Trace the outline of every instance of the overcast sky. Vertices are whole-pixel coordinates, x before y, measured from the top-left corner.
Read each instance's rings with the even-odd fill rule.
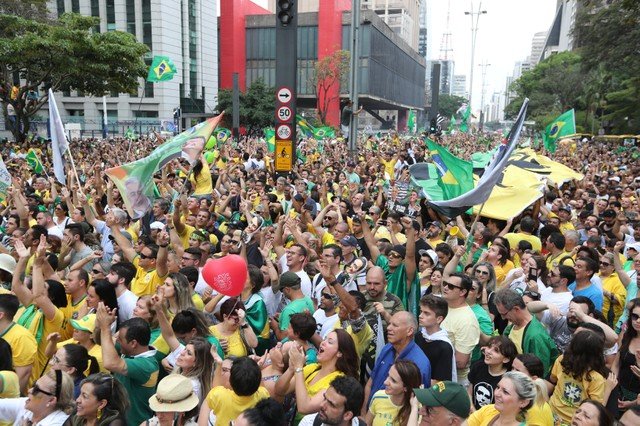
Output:
[[[523,60],[530,54],[532,37],[536,32],[547,31],[555,14],[556,0],[427,0],[430,7],[430,39],[431,49],[428,55],[429,59],[440,59],[442,35],[446,32],[451,32],[451,47],[453,51],[449,53],[455,61],[455,73],[467,75],[467,89],[469,84],[471,45],[471,17],[464,13],[471,10],[472,3],[474,12],[479,10],[479,6],[488,13],[480,15],[476,42],[473,99],[473,107],[479,109],[481,100],[482,68],[478,65],[484,62],[492,65],[487,67],[486,79],[485,104],[489,101],[493,93],[504,91],[506,77],[512,74],[515,62]],[[450,3],[449,24],[449,31],[446,30],[447,12]]]
[[[474,109],[480,109],[482,81],[482,68],[478,65],[484,62],[492,65],[487,67],[485,86],[485,103],[489,102],[493,93],[505,91],[506,77],[512,74],[515,62],[523,60],[530,54],[532,37],[537,32],[548,30],[555,15],[557,0],[426,0],[429,7],[429,37],[430,47],[428,55],[429,59],[439,59],[442,37],[445,32],[451,32],[451,46],[452,50],[449,54],[455,61],[455,73],[467,75],[467,89],[469,84],[471,45],[471,18],[463,13],[472,9],[476,12],[480,7],[488,13],[481,15],[478,24],[475,58],[473,101]],[[253,0],[257,4],[266,7],[267,0]],[[447,31],[447,12],[450,4],[449,30]]]

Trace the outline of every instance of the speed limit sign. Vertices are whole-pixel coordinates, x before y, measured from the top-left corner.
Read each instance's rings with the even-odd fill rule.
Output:
[[[277,110],[276,114],[277,118],[280,122],[285,122],[290,120],[292,116],[292,112],[290,108],[287,106],[280,106]]]

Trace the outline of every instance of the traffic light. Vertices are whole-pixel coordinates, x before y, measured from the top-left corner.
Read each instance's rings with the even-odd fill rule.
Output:
[[[294,10],[293,12],[294,0],[278,0],[278,18],[282,26],[288,26],[294,18]]]
[[[430,134],[434,134],[437,133],[438,129],[437,122],[435,118],[434,118],[430,120],[430,127],[429,132]]]

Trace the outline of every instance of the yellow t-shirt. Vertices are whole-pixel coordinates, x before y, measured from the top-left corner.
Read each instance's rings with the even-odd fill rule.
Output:
[[[344,330],[351,336],[353,340],[355,345],[358,358],[361,358],[368,347],[373,337],[373,332],[369,324],[365,320],[365,325],[359,332],[355,333],[351,325],[350,325]],[[335,324],[333,330],[337,329],[342,328],[341,320],[337,320]]]
[[[191,235],[196,229],[195,227],[185,224],[183,232],[178,234],[181,240],[182,244],[185,249],[189,247],[189,240]],[[210,243],[213,245],[218,245],[218,239],[215,234],[210,234],[209,237]]]
[[[239,396],[230,389],[220,386],[215,386],[208,394],[206,398],[207,405],[216,416],[216,426],[228,426],[232,420],[235,420],[238,415],[245,410],[254,407],[260,401],[269,397],[270,395],[267,389],[261,386],[253,395],[247,396]]]
[[[136,276],[135,277],[131,284],[131,290],[136,296],[140,297],[146,295],[154,295],[158,286],[162,285],[165,277],[160,277],[155,269],[148,271],[146,271],[139,266],[139,256],[135,256],[133,263],[137,270]]]
[[[551,371],[551,379],[556,378],[557,380],[554,391],[549,400],[554,413],[565,423],[570,423],[572,418],[582,401],[586,399],[592,399],[604,403],[605,378],[600,374],[592,370],[582,378],[576,379],[564,373],[561,364],[563,354],[556,359]]]
[[[613,306],[614,317],[613,324],[616,324],[623,312],[627,293],[626,289],[615,272],[607,277],[601,277],[603,290],[609,291],[617,302]],[[605,318],[608,318],[610,307],[611,309],[611,299],[608,297],[603,297],[603,307],[602,312]]]
[[[0,335],[12,348],[13,367],[23,367],[31,365],[35,363],[37,350],[37,346],[34,335],[21,325],[14,323],[12,323],[4,333]]]
[[[65,340],[70,338],[73,333],[73,328],[70,322],[71,318],[75,320],[79,319],[79,312],[86,307],[86,295],[78,302],[75,304],[73,304],[71,295],[67,295],[67,307],[62,309],[63,313],[65,314],[66,324],[65,328],[61,334],[61,338]]]
[[[245,346],[242,340],[239,329],[230,336],[223,336],[215,325],[208,327],[212,335],[219,341],[222,339],[226,339],[228,343],[228,349],[225,355],[230,356],[228,355],[240,357],[247,356],[247,351]]]
[[[521,240],[527,241],[532,245],[532,249],[538,252],[542,251],[542,246],[540,238],[534,235],[521,233],[508,233],[504,236],[509,242],[511,248],[516,248]]]
[[[371,426],[385,426],[394,425],[399,412],[402,407],[394,404],[383,388],[374,394],[371,400],[369,411],[374,417]]]
[[[9,398],[17,398],[20,396],[19,381],[18,375],[13,371],[0,371],[0,378],[1,382],[0,393],[0,399]],[[13,422],[10,423],[13,424]]]
[[[197,293],[193,293],[192,296],[192,300],[194,304],[194,305],[199,311],[203,311],[204,309],[205,304],[204,303],[201,296]]]
[[[455,350],[463,354],[471,354],[473,350],[479,342],[480,332],[479,323],[472,309],[468,305],[458,308],[449,308],[448,313],[445,319],[441,324],[442,328],[448,331],[448,336]],[[458,379],[463,379],[467,377],[469,371],[469,367],[458,370]]]
[[[527,412],[524,424],[528,426],[553,426],[554,424],[553,414],[551,408],[547,402],[540,406],[534,404]],[[496,410],[494,404],[484,406],[471,414],[467,421],[469,426],[487,426],[494,418],[500,414],[498,410]]]
[[[523,353],[522,344],[524,333],[524,329],[525,331],[526,327],[522,327],[517,329],[516,327],[513,327],[508,337],[515,345],[519,354]]]
[[[318,393],[327,389],[335,378],[341,376],[345,374],[339,371],[335,371],[322,378],[314,383],[311,383],[313,379],[317,373],[320,369],[320,365],[316,363],[306,365],[303,369],[303,374],[305,378],[305,384],[309,397],[312,397]]]
[[[395,171],[394,168],[397,161],[396,159],[392,158],[391,160],[387,161],[381,158],[380,160],[379,160],[381,164],[383,164],[385,168],[385,172],[393,179],[395,175]]]
[[[196,178],[195,173],[191,173],[190,177],[190,181],[192,185],[195,189],[193,193],[194,196],[210,195],[213,191],[212,181],[211,174],[209,171],[209,165],[203,157],[201,160],[203,165],[202,169]]]
[[[50,333],[61,333],[66,326],[66,320],[63,311],[56,307],[54,317],[51,321],[42,317],[43,325],[43,331],[41,340],[37,344],[37,354],[30,378],[29,385],[30,387],[40,376],[48,362],[49,358],[46,356],[45,352],[48,342],[46,338]],[[33,319],[32,324],[37,324],[37,319]],[[40,315],[43,316],[42,311],[40,311]]]

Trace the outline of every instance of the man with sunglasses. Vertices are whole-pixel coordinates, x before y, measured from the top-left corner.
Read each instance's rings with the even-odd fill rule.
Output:
[[[457,382],[466,385],[471,355],[474,349],[479,342],[480,336],[480,329],[478,321],[473,311],[469,306],[466,300],[469,293],[472,287],[472,281],[467,275],[460,273],[453,273],[445,276],[442,283],[442,288],[443,296],[447,303],[448,307],[448,313],[441,325],[442,328],[448,331],[449,338],[454,348],[454,353],[457,370]]]
[[[575,281],[575,271],[573,267],[565,265],[560,265],[555,267],[549,272],[547,280],[547,285],[546,289],[542,290],[540,300],[548,304],[551,304],[557,307],[562,315],[566,315],[569,307],[569,304],[573,296],[568,286]]]

